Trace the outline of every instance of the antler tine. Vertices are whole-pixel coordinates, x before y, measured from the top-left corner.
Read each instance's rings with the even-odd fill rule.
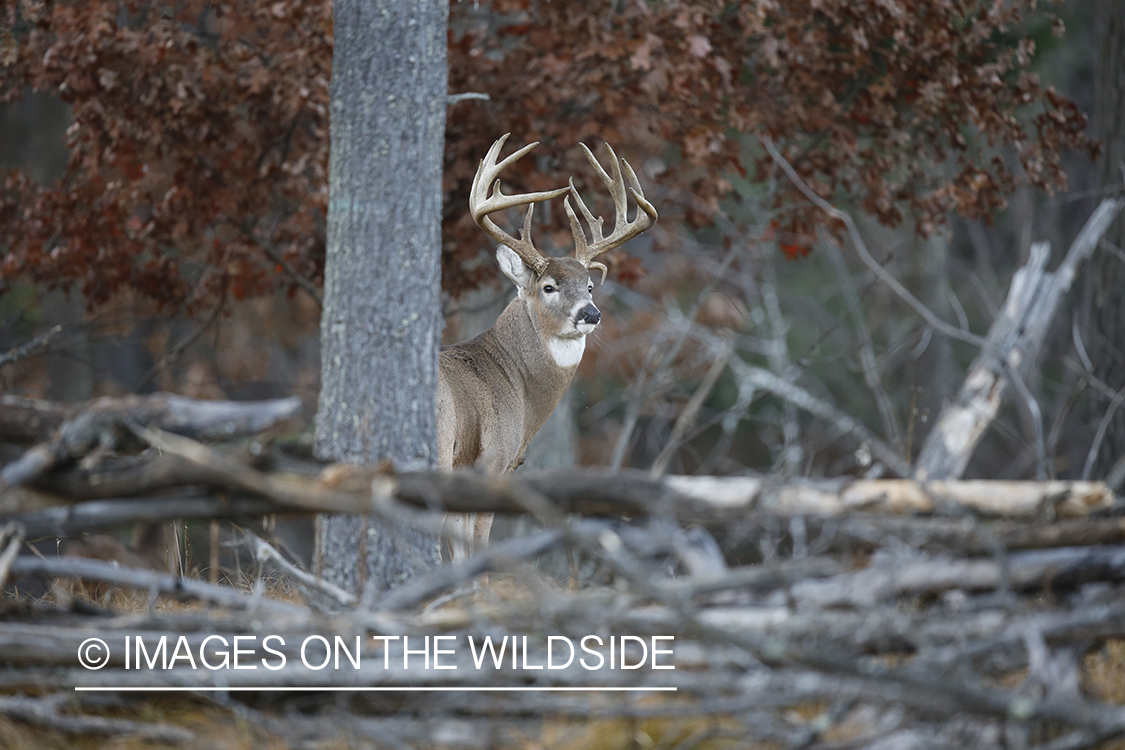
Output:
[[[618,158],[607,142],[605,146],[611,165],[612,177],[603,167],[585,144],[580,144],[587,158],[613,198],[615,211],[615,222],[613,232],[607,238],[602,235],[603,219],[593,215],[584,202],[571,180],[569,189],[590,230],[592,242],[588,243],[584,232],[567,198],[565,205],[570,220],[576,248],[576,258],[587,267],[602,270],[603,282],[607,271],[604,264],[593,262],[593,258],[618,246],[648,229],[657,220],[658,215],[653,205],[645,199],[642,189],[634,171],[626,160]],[[631,193],[638,207],[637,215],[632,221],[628,221],[628,197]],[[624,184],[627,178],[629,187]]]
[[[604,283],[608,270],[603,264],[588,261],[588,245],[585,233],[570,203],[570,195],[564,201],[564,207],[569,218],[575,245],[575,257],[588,268],[599,268],[602,272],[602,282]],[[593,216],[577,191],[571,178],[569,182],[569,188],[589,226],[595,242],[601,239],[602,218]]]
[[[477,224],[491,237],[498,242],[511,248],[536,274],[541,274],[547,264],[547,259],[534,245],[531,239],[531,221],[535,203],[550,199],[568,192],[569,188],[562,188],[551,191],[508,195],[503,194],[498,176],[501,171],[531,151],[539,142],[534,142],[521,148],[498,163],[496,159],[510,134],[505,134],[494,143],[480,164],[473,180],[470,195],[470,211]],[[519,240],[515,238],[496,225],[489,217],[490,213],[521,205],[529,205]]]

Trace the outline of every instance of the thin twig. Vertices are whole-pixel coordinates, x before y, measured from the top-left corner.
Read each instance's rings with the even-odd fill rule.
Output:
[[[474,92],[464,92],[460,93],[447,95],[447,105],[452,106],[466,100],[478,100],[489,101],[490,97],[488,93]]]
[[[3,590],[9,575],[11,567],[25,539],[25,531],[23,525],[18,522],[9,522],[0,528],[0,546],[2,550],[0,554],[0,590]]]
[[[767,135],[763,140],[763,144],[773,160],[786,174],[796,187],[815,205],[829,215],[843,222],[846,226],[853,244],[861,258],[871,271],[898,296],[904,301],[934,329],[952,338],[968,342],[982,348],[988,347],[988,342],[983,338],[952,325],[941,319],[919,300],[900,282],[875,259],[866,246],[850,214],[833,206],[814,192],[796,172],[784,157],[778,152],[771,139]]]
[[[16,362],[33,355],[48,347],[51,341],[63,330],[63,326],[60,324],[22,344],[15,347],[0,355],[0,367]]]
[[[1093,471],[1094,465],[1101,448],[1102,443],[1115,414],[1125,400],[1125,386],[1117,391],[1098,425],[1094,438],[1088,451],[1082,474],[1082,479],[1089,479]]]
[[[869,446],[873,454],[881,460],[900,477],[909,477],[912,472],[910,465],[895,451],[859,421],[793,383],[785,381],[768,371],[749,365],[737,357],[731,360],[731,365],[737,376],[757,387],[770,391],[800,408],[823,419],[843,433],[850,433]]]
[[[893,406],[879,375],[871,333],[866,321],[855,285],[839,247],[835,240],[821,229],[818,233],[822,245],[827,248],[829,256],[834,266],[860,341],[860,363],[863,370],[865,381],[875,398],[883,423],[886,436],[892,446],[901,446],[900,431]]]
[[[659,381],[664,373],[673,366],[702,307],[704,300],[711,291],[722,279],[724,274],[737,256],[737,246],[732,245],[704,288],[700,290],[688,312],[682,317],[676,338],[670,347],[665,347],[663,341],[658,337],[654,338],[647,352],[642,368],[630,386],[630,393],[623,427],[615,446],[610,466],[616,469],[622,466],[642,407],[647,398],[644,389],[649,368],[659,354],[660,360],[657,371],[653,375],[652,380]]]
[[[312,299],[319,309],[323,309],[323,299],[320,293],[310,279],[300,273],[268,242],[259,237],[255,236],[259,246],[265,255],[280,266],[287,275]]]
[[[733,348],[728,344],[715,358],[703,379],[679,414],[666,444],[651,466],[650,474],[655,477],[661,476],[666,472],[667,466],[682,443],[684,437],[695,421],[700,409],[733,355]]]
[[[305,588],[310,589],[321,595],[329,596],[338,606],[350,607],[354,606],[358,600],[355,596],[326,580],[298,568],[286,560],[278,550],[256,535],[248,532],[244,535],[250,545],[256,559],[274,566]]]
[[[152,366],[136,384],[132,391],[138,393],[159,373],[176,362],[191,345],[195,343],[206,330],[212,325],[222,312],[225,304],[225,298],[221,298],[206,319],[190,333],[175,345],[161,361]]]

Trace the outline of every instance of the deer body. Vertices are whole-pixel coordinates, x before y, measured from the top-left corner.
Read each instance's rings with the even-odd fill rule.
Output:
[[[584,350],[586,334],[573,325],[571,331],[559,332],[551,319],[536,321],[536,316],[548,317],[536,309],[537,301],[530,302],[521,296],[512,300],[492,327],[471,340],[443,348],[439,359],[438,412],[438,466],[445,469],[477,465],[495,474],[514,470],[521,462],[528,443],[550,416],[569,386]],[[582,300],[593,309],[584,314],[601,318],[586,289],[590,279],[582,268]],[[543,330],[549,325],[557,330]]]
[[[439,361],[438,394],[437,468],[477,467],[496,474],[513,471],[520,465],[529,442],[548,419],[569,386],[583,354],[587,335],[596,328],[602,315],[593,302],[590,268],[606,269],[592,258],[640,233],[656,219],[655,209],[645,200],[631,168],[621,161],[632,185],[630,192],[642,209],[632,223],[626,220],[626,190],[620,166],[608,145],[614,174],[611,179],[586,148],[587,156],[613,194],[618,218],[612,236],[603,239],[600,220],[592,216],[573,186],[549,192],[507,196],[500,191],[496,174],[536,145],[527,146],[497,164],[506,135],[494,143],[475,176],[469,204],[476,222],[498,242],[497,260],[502,272],[517,286],[518,294],[501,314],[493,327],[474,338],[442,349]],[[546,258],[531,243],[530,228],[533,204],[565,193],[573,195],[595,240],[589,244],[568,200],[565,205],[572,227],[577,251],[575,257]],[[456,560],[487,544],[492,514],[453,514],[447,518],[453,530],[449,553]],[[515,205],[529,205],[519,240],[498,228],[487,215]]]

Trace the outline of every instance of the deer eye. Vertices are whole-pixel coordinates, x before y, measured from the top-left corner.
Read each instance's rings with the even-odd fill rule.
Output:
[[[591,283],[588,287],[588,292],[592,294],[593,290],[593,287]]]
[[[548,294],[557,292],[557,290],[554,286],[550,285],[546,285],[543,287],[543,291]]]

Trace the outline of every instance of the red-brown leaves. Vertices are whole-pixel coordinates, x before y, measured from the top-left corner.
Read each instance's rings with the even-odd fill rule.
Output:
[[[846,197],[889,226],[908,220],[921,232],[940,231],[950,212],[987,217],[1021,181],[1052,190],[1066,185],[1059,158],[1064,149],[1092,149],[1081,113],[1028,70],[1035,48],[1020,32],[1035,3],[976,0],[762,0],[737,3],[697,0],[597,3],[574,0],[482,0],[451,3],[450,91],[489,93],[490,101],[467,101],[449,108],[442,282],[449,291],[470,288],[493,274],[491,265],[475,263],[488,242],[466,217],[467,193],[477,161],[499,133],[512,131],[523,141],[544,140],[537,159],[515,164],[511,178],[523,189],[548,189],[575,175],[581,189],[590,177],[575,143],[608,140],[635,165],[658,200],[661,188],[691,193],[692,208],[670,200],[660,206],[663,220],[705,224],[736,173],[767,180],[773,165],[756,144],[768,132],[811,187],[827,199]],[[19,0],[6,11],[12,35],[0,46],[0,97],[15,98],[27,88],[57,92],[73,104],[69,170],[58,186],[41,186],[11,175],[0,197],[0,233],[9,245],[0,265],[3,278],[81,285],[93,306],[129,286],[164,307],[206,305],[215,294],[250,296],[293,285],[262,250],[268,246],[310,279],[321,276],[327,199],[328,85],[331,60],[331,6],[323,0],[190,0],[173,7],[108,0]],[[807,253],[821,217],[784,181],[777,182],[777,235],[787,256]],[[545,235],[567,236],[562,210],[554,209]]]
[[[498,131],[530,132],[550,142],[560,179],[581,166],[566,150],[577,140],[605,138],[628,154],[662,154],[670,143],[678,156],[660,176],[660,185],[690,188],[699,202],[715,206],[724,181],[706,177],[749,168],[759,180],[769,177],[771,160],[740,135],[766,132],[782,143],[800,174],[825,198],[835,199],[841,191],[885,224],[897,225],[908,215],[919,232],[939,231],[951,212],[984,217],[1001,207],[1019,179],[1050,190],[1066,185],[1058,157],[1066,149],[1094,149],[1084,133],[1085,119],[1072,103],[1043,88],[1028,69],[1035,46],[1019,34],[1035,3],[953,2],[946,0],[839,0],[724,3],[693,0],[618,4],[596,10],[578,0],[551,0],[505,20],[478,15],[454,24],[471,43],[456,47],[451,60],[451,90],[487,91],[492,101],[467,107],[450,118],[447,158],[451,165],[483,151]],[[824,220],[812,210],[797,209],[779,218],[787,255],[801,255],[811,246],[812,224]],[[527,28],[536,45],[501,42],[493,30],[507,22]],[[802,202],[792,187],[782,184],[776,206]],[[454,186],[457,206],[472,174],[462,169]]]
[[[79,283],[92,307],[128,287],[164,308],[201,306],[222,290],[248,296],[291,285],[290,278],[276,273],[261,248],[268,244],[311,278],[320,275],[323,258],[323,217],[326,204],[327,106],[331,42],[327,34],[330,6],[321,3],[248,1],[216,4],[200,1],[177,4],[175,17],[151,5],[136,7],[116,2],[20,2],[12,11],[18,44],[12,66],[0,70],[0,95],[15,99],[27,88],[57,92],[73,104],[74,124],[67,133],[71,158],[65,178],[54,187],[20,182],[6,189],[6,200],[21,211],[0,211],[0,233],[12,239],[0,270],[5,280],[28,279],[53,285]]]

